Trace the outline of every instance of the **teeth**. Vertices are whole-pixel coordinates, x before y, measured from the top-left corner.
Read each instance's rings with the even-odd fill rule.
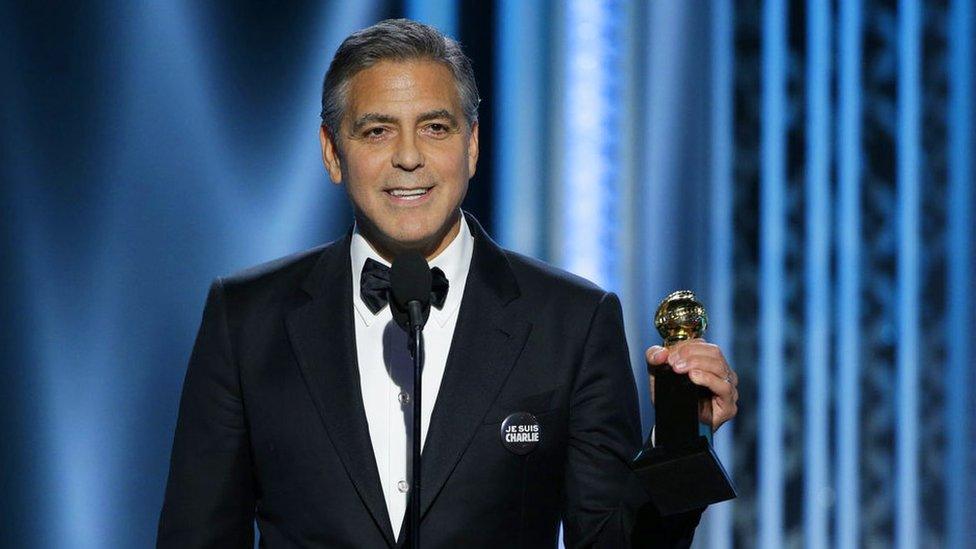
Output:
[[[420,196],[427,193],[427,189],[394,189],[388,192],[394,196],[401,197],[415,197]]]

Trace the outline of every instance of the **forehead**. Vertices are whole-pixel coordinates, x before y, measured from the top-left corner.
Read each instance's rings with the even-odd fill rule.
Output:
[[[354,75],[349,82],[346,117],[355,118],[364,113],[372,113],[402,116],[442,109],[458,116],[460,109],[460,102],[454,77],[450,70],[441,63],[425,60],[382,61]]]

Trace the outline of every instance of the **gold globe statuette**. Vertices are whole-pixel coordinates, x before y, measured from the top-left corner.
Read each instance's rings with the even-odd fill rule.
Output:
[[[663,338],[666,346],[670,346],[682,340],[702,337],[707,327],[707,315],[703,305],[696,298],[694,292],[687,290],[678,290],[668,295],[660,304],[656,312],[654,322],[656,328]]]
[[[668,295],[660,304],[655,315],[655,327],[664,339],[664,344],[669,347],[680,341],[701,337],[707,327],[707,315],[703,305],[696,298],[694,292],[687,290],[678,290]],[[698,414],[702,432],[710,441],[712,435],[711,430],[712,410],[710,396],[706,391],[699,390],[700,396],[698,400]]]
[[[649,441],[633,461],[632,466],[654,505],[663,517],[699,508],[736,497],[736,491],[728,475],[711,446],[711,393],[692,383],[687,376],[663,367],[655,370],[655,439]],[[659,305],[654,318],[654,323],[666,346],[671,346],[681,341],[700,337],[704,334],[708,321],[704,307],[690,290],[680,290],[670,294]]]

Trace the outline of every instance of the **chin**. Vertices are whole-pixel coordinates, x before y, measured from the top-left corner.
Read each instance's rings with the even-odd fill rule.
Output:
[[[405,231],[397,233],[393,240],[400,246],[407,249],[415,249],[420,250],[427,247],[434,242],[436,233],[428,231]]]
[[[435,215],[431,212],[417,212],[397,212],[393,215],[378,216],[382,221],[373,225],[390,244],[401,248],[422,251],[439,243],[440,236],[445,229],[451,225],[452,220],[457,221],[452,214]]]
[[[397,242],[420,244],[436,237],[446,223],[446,219],[433,219],[434,216],[428,215],[410,216],[400,220],[393,229],[392,234],[398,235]]]

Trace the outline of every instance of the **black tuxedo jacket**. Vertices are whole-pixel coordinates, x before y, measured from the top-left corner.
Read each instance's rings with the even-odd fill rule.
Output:
[[[444,375],[423,451],[421,541],[424,547],[555,547],[560,519],[564,522],[566,547],[684,546],[689,544],[701,512],[660,520],[628,466],[641,442],[637,397],[617,297],[584,280],[537,261],[499,248],[469,214],[474,252]],[[378,476],[362,400],[356,353],[348,234],[338,241],[213,282],[184,383],[157,543],[159,547],[252,547],[256,518],[263,547],[392,547],[396,545]],[[512,412],[531,412],[541,424],[540,444],[530,454],[517,456],[502,445],[500,423]],[[410,539],[405,520],[399,540]]]

